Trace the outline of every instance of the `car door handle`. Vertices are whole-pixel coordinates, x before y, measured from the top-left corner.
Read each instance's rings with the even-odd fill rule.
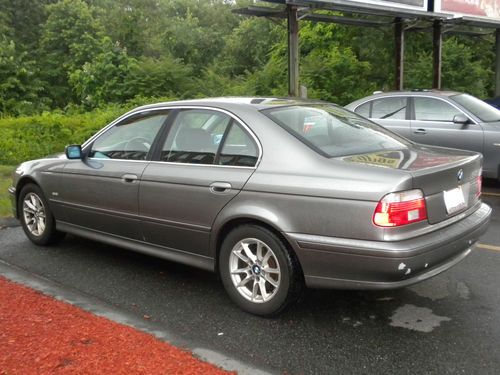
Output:
[[[426,130],[421,128],[418,129],[413,132],[416,134],[427,134]]]
[[[124,182],[129,183],[134,183],[138,178],[138,176],[134,174],[125,174],[121,176],[121,178]]]
[[[212,193],[219,194],[228,192],[231,190],[232,186],[230,183],[224,182],[212,182],[214,183],[210,184],[210,190]]]

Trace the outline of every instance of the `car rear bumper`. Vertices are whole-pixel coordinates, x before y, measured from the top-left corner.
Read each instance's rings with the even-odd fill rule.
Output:
[[[356,240],[294,233],[284,233],[294,248],[301,264],[307,286],[317,288],[370,289],[388,289],[402,287],[416,283],[436,275],[458,263],[467,256],[478,239],[487,229],[492,209],[483,202],[478,209],[465,218],[448,226],[430,233],[409,240],[389,242]]]

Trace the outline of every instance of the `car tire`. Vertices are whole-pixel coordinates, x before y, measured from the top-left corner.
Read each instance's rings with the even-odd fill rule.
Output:
[[[19,216],[23,230],[30,240],[37,245],[45,246],[56,242],[64,237],[65,233],[56,230],[55,221],[54,217],[50,209],[47,201],[40,187],[34,184],[26,184],[21,190],[18,200],[18,208]]]
[[[231,299],[244,311],[261,316],[275,316],[282,312],[299,298],[304,285],[301,267],[294,253],[289,250],[284,242],[272,232],[265,228],[257,225],[242,225],[231,231],[222,242],[219,261],[219,272],[225,288]]]

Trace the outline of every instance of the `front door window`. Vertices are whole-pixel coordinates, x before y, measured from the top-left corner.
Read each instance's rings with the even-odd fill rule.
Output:
[[[436,121],[453,122],[454,116],[458,114],[462,114],[462,112],[448,103],[438,99],[430,98],[426,98],[414,97],[415,115],[415,120],[426,121]]]
[[[93,158],[108,159],[137,160],[146,160],[148,154],[154,140],[163,124],[164,124],[168,114],[164,112],[154,114],[134,116],[112,127],[99,137],[93,144],[89,156]]]

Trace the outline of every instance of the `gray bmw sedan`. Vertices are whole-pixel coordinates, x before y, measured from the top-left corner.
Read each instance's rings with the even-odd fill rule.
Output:
[[[480,200],[482,157],[477,153],[415,144],[346,109],[321,101],[262,98],[217,98],[154,104],[134,109],[107,126],[82,145],[67,146],[66,153],[23,163],[16,169],[10,190],[14,212],[29,239],[39,245],[48,245],[70,233],[131,250],[217,272],[231,299],[244,310],[257,315],[276,315],[295,301],[304,286],[320,288],[378,289],[403,287],[432,277],[454,265],[466,257],[487,227],[491,209]]]
[[[346,106],[346,108],[366,117],[380,125],[417,143],[468,150],[483,153],[483,176],[489,178],[500,179],[500,114],[499,110],[474,97],[464,93],[450,91],[428,90],[412,90],[414,91],[381,92],[358,100]]]

